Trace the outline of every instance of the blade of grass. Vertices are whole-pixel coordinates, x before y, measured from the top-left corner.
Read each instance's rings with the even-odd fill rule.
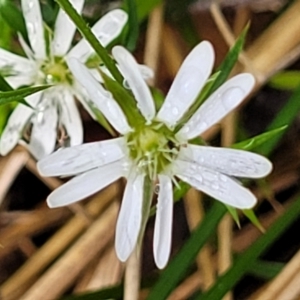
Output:
[[[151,291],[147,298],[148,300],[167,299],[168,296],[177,285],[180,281],[185,275],[188,269],[194,261],[200,249],[204,246],[208,239],[213,233],[218,225],[220,221],[226,212],[226,207],[217,201],[215,201],[213,205],[201,223],[191,235],[177,255],[173,259],[162,273],[158,281]]]
[[[128,8],[128,28],[126,40],[126,48],[131,52],[135,50],[137,42],[139,35],[139,25],[137,12],[137,8],[136,1],[134,0],[126,0],[126,1]]]
[[[253,262],[262,254],[279,238],[282,233],[286,231],[291,224],[299,217],[300,211],[300,198],[298,198],[282,215],[268,230],[268,231],[257,240],[241,255],[237,259],[232,267],[223,275],[219,278],[214,286],[204,294],[197,298],[201,300],[222,299],[223,296],[234,287],[234,286],[248,271]]]

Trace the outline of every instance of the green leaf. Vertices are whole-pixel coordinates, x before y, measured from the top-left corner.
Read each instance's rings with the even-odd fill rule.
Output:
[[[248,272],[252,265],[258,258],[261,255],[289,228],[289,226],[299,218],[300,210],[300,197],[294,201],[294,202],[279,218],[268,230],[265,234],[264,234],[258,239],[242,254],[238,257],[233,265],[224,275],[220,276],[215,284],[206,292],[197,299],[202,300],[222,299],[223,296],[234,287],[237,282]]]
[[[146,0],[148,1],[142,0],[136,0],[137,14],[139,22],[143,21],[152,11],[155,7],[163,2],[162,0]],[[124,4],[124,9],[127,10],[129,9]]]
[[[0,75],[0,91],[12,91],[13,89],[7,82],[1,74]]]
[[[286,125],[279,128],[271,130],[246,140],[231,145],[231,148],[237,149],[250,150],[256,149],[256,148],[273,139],[277,138],[277,137],[282,135],[282,133],[286,130],[287,126]]]
[[[300,110],[300,85],[295,91],[293,94],[271,123],[267,128],[268,131],[276,129],[281,127],[290,125],[298,115]],[[284,131],[278,134],[278,135],[262,145],[257,149],[258,152],[266,156],[270,155],[271,153],[278,143],[283,135]]]
[[[213,233],[226,212],[225,206],[217,201],[215,201],[213,205],[199,226],[192,233],[189,239],[185,243],[178,253],[171,261],[168,265],[165,270],[163,270],[156,284],[149,293],[148,300],[167,299],[169,295],[172,291],[184,277],[190,266],[191,266],[199,252]],[[213,299],[222,299],[220,298],[210,298]]]
[[[28,106],[31,107],[24,99],[26,97],[30,95],[43,90],[50,87],[50,86],[45,85],[43,86],[39,86],[31,87],[21,88],[17,90],[4,91],[0,92],[0,105],[16,101],[19,102],[23,103],[23,104]]]
[[[18,32],[20,32],[23,37],[27,42],[28,40],[27,33],[25,23],[23,16],[23,15],[13,2],[8,0],[0,0],[0,10],[2,18],[5,20],[10,27]],[[1,32],[2,34],[2,30],[1,28]]]
[[[117,102],[126,116],[129,124],[133,127],[137,127],[140,124],[145,124],[145,120],[137,108],[136,102],[132,95],[120,84],[108,76],[104,73],[100,71],[101,73],[101,77],[103,78],[105,87],[112,93],[113,97]]]
[[[68,0],[55,0],[66,13],[74,23],[84,38],[89,42],[91,46],[102,60],[107,69],[108,69],[117,82],[121,84],[123,83],[123,77],[105,48],[101,44],[97,38],[93,33],[91,29],[87,23],[83,19]]]
[[[236,208],[233,207],[228,205],[225,205],[228,211],[232,217],[233,219],[236,223],[239,228],[241,227],[240,224],[239,216]]]
[[[263,234],[265,231],[264,227],[262,226],[259,220],[255,214],[255,212],[251,209],[244,209],[246,210],[242,210],[245,216],[250,220],[252,224],[256,226]]]
[[[298,87],[300,86],[300,71],[291,70],[289,71],[284,71],[280,72],[275,75],[270,79],[269,84],[272,87],[276,89],[283,90],[294,90]]]
[[[249,23],[242,32],[231,49],[229,51],[224,60],[217,70],[221,72],[219,76],[218,76],[210,90],[210,94],[211,94],[225,82],[231,72],[237,61],[240,53],[243,49],[247,33],[249,28]]]
[[[271,262],[258,259],[257,259],[249,266],[248,273],[262,279],[267,280],[271,280],[277,276],[282,270],[285,265],[284,263],[275,262],[273,261]]]
[[[131,52],[135,50],[137,42],[139,35],[139,25],[137,11],[136,1],[134,0],[126,0],[126,2],[128,9],[128,28],[126,40],[126,48]]]

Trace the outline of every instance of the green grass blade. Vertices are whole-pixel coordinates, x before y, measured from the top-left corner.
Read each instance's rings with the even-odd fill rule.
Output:
[[[300,212],[300,197],[291,205],[273,225],[269,228],[267,232],[258,239],[241,255],[237,259],[234,264],[224,275],[220,277],[212,288],[204,294],[197,299],[201,300],[222,299],[223,296],[234,287],[235,284],[248,272],[249,268],[256,259],[268,249],[288,228],[293,222],[299,218]]]
[[[213,205],[199,226],[195,230],[191,235],[177,255],[173,259],[162,273],[159,279],[147,298],[147,300],[167,299],[168,296],[177,285],[180,281],[185,275],[188,269],[194,261],[201,248],[202,248],[213,233],[227,210],[226,210],[225,206],[217,201],[215,201]]]
[[[139,23],[138,18],[136,1],[134,0],[126,0],[127,5],[128,9],[128,28],[126,40],[126,48],[131,52],[135,50],[137,42],[139,35]]]

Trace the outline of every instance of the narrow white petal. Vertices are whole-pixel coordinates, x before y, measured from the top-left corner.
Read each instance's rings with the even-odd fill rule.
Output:
[[[253,207],[257,201],[254,195],[247,189],[242,186],[235,180],[212,169],[210,169],[185,161],[181,161],[179,158],[174,165],[174,172],[177,177],[186,182],[197,189],[222,202],[233,207],[241,209],[248,209]]]
[[[144,80],[148,80],[149,79],[154,78],[154,71],[149,67],[147,65],[139,64],[138,67],[142,77],[143,77]]]
[[[171,248],[172,232],[173,210],[173,201],[172,184],[171,179],[167,176],[163,175],[159,175],[159,190],[157,207],[155,223],[154,232],[154,240],[153,244],[154,250],[154,257],[157,267],[161,269],[165,267],[169,258]]]
[[[0,73],[5,74],[5,79],[10,83],[14,89],[23,85],[29,85],[33,83],[33,78],[37,71],[33,62],[26,58],[12,53],[0,48]]]
[[[151,122],[154,117],[155,113],[155,108],[153,99],[150,90],[147,85],[143,78],[139,69],[139,66],[134,58],[124,47],[120,46],[115,46],[112,50],[113,55],[118,64],[118,66],[128,85],[132,91],[136,99],[138,108],[141,112],[148,122]]]
[[[33,115],[34,111],[30,108],[21,104],[19,104],[14,110],[9,118],[8,122],[1,136],[0,145],[0,151],[3,156],[7,154],[15,147],[21,137],[24,128],[26,124],[29,120],[32,115]]]
[[[65,184],[55,190],[49,196],[47,200],[48,206],[52,208],[57,207],[68,205],[83,199],[99,191],[105,187],[112,183],[118,179],[122,176],[122,165],[120,161],[118,161],[113,163],[90,171],[77,176],[69,181]]]
[[[38,159],[40,159],[54,151],[56,143],[58,115],[54,97],[56,97],[56,93],[48,93],[43,93],[43,98],[41,102],[38,106],[37,111],[34,118],[32,118],[32,128],[31,132],[30,141],[28,147],[31,153]]]
[[[179,154],[179,159],[193,162],[197,165],[214,170],[218,172],[232,176],[250,178],[259,178],[267,176],[272,171],[272,164],[268,159],[260,155],[250,152],[241,150],[226,148],[222,148],[202,146],[188,144],[188,147],[182,147]]]
[[[61,90],[60,98],[58,103],[59,107],[59,111],[60,117],[59,123],[65,127],[68,138],[70,138],[70,146],[80,145],[83,141],[83,129],[81,119],[74,97],[69,89],[66,88]]]
[[[110,93],[103,88],[99,82],[94,78],[86,67],[77,60],[71,57],[68,61],[68,65],[74,76],[86,90],[90,97],[90,98],[111,124],[119,133],[124,134],[128,133],[131,129],[128,124],[127,120],[123,112],[116,101],[115,101]]]
[[[93,32],[100,42],[104,47],[106,46],[118,36],[121,32],[128,19],[127,15],[125,11],[118,9],[116,9],[111,11],[102,17],[92,28]],[[71,49],[67,56],[69,57],[74,57],[80,60],[80,61],[85,62],[94,51],[93,49],[85,39],[83,39]]]
[[[128,179],[124,193],[120,212],[118,218],[116,228],[115,245],[118,258],[122,261],[126,261],[132,252],[137,242],[140,230],[142,218],[143,184],[144,186],[144,175],[131,174],[131,175]]]
[[[24,39],[21,33],[18,32],[18,39],[21,46],[27,57],[32,61],[34,61],[35,60],[33,51],[32,50],[25,40]]]
[[[209,42],[205,41],[195,47],[186,58],[177,74],[164,102],[156,118],[165,123],[170,127],[174,127],[179,119],[180,119],[193,103],[210,75],[214,62],[214,51],[212,46]]]
[[[117,138],[111,140],[89,143],[61,149],[44,158],[38,162],[37,166],[40,173],[44,176],[59,176],[72,175],[84,172],[113,162],[119,160],[125,156],[125,142],[124,138]]]
[[[247,73],[237,75],[229,80],[224,84],[216,91],[205,101],[191,118],[176,135],[178,139],[189,140],[203,133],[213,125],[220,121],[224,117],[241,103],[244,98],[248,95],[254,86],[255,80],[252,75]]]
[[[75,32],[76,28],[75,24],[73,22],[65,12],[64,10],[60,9],[55,23],[54,31],[54,35],[52,43],[52,48],[54,56],[64,56],[69,49]],[[84,4],[84,0],[70,0],[70,4],[74,7],[76,11],[80,14],[82,10]]]
[[[30,44],[36,57],[42,59],[46,58],[46,51],[44,33],[44,29],[42,17],[40,7],[39,0],[22,0],[21,2],[23,14],[24,16]]]

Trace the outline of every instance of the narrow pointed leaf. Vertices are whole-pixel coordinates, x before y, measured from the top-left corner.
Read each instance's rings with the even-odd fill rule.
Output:
[[[19,102],[20,102],[30,107],[32,107],[23,99],[26,97],[37,92],[41,91],[50,87],[51,86],[43,85],[45,86],[40,86],[24,88],[21,88],[17,90],[0,92],[0,105],[7,103],[16,101]]]
[[[286,103],[271,123],[267,128],[268,131],[284,126],[287,126],[291,124],[298,115],[300,110],[300,85],[294,92],[293,94]],[[282,131],[282,132],[268,142],[258,148],[258,152],[266,156],[270,155],[270,154],[274,149],[280,140],[284,133],[284,131]]]
[[[271,130],[264,133],[238,143],[231,145],[231,148],[237,149],[250,150],[256,149],[256,148],[273,139],[276,139],[279,135],[280,137],[287,127],[287,124],[276,129]]]
[[[200,250],[204,246],[208,239],[213,233],[218,225],[220,221],[226,212],[225,206],[216,201],[215,201],[213,205],[199,226],[194,231],[178,253],[168,265],[159,278],[156,284],[150,292],[146,300],[167,299],[169,295],[175,287],[177,287],[180,281],[186,274],[189,268],[194,261]],[[210,298],[213,299],[222,299],[220,298]]]
[[[255,226],[263,233],[265,232],[265,228],[264,228],[255,214],[255,212],[251,209],[245,209],[244,211],[243,209],[243,214],[249,219],[254,226]]]
[[[128,27],[126,41],[126,48],[131,52],[135,50],[139,34],[139,25],[137,11],[136,0],[126,0],[126,2],[128,9]]]
[[[269,84],[272,87],[276,89],[283,90],[293,90],[300,86],[300,71],[291,70],[289,71],[283,71],[278,73],[271,78]]]
[[[145,124],[145,120],[137,108],[137,105],[135,100],[125,88],[117,82],[102,72],[101,75],[104,81],[104,83],[107,89],[108,90],[112,93],[113,97],[117,102],[126,116],[129,123],[129,125],[134,127],[139,123]]]
[[[222,275],[212,287],[204,294],[196,299],[202,300],[222,299],[225,294],[232,289],[235,285],[249,270],[253,262],[255,262],[259,256],[263,254],[299,217],[300,211],[300,200],[298,197],[294,202],[280,217],[268,230],[265,234],[264,234],[258,239],[242,254],[237,258],[234,264],[226,273]]]
[[[16,7],[13,1],[3,0],[5,1],[0,1],[0,9],[2,18],[7,22],[7,24],[16,31],[21,33],[23,37],[27,42],[28,40],[27,33],[25,23],[23,16],[23,15],[20,10]]]

